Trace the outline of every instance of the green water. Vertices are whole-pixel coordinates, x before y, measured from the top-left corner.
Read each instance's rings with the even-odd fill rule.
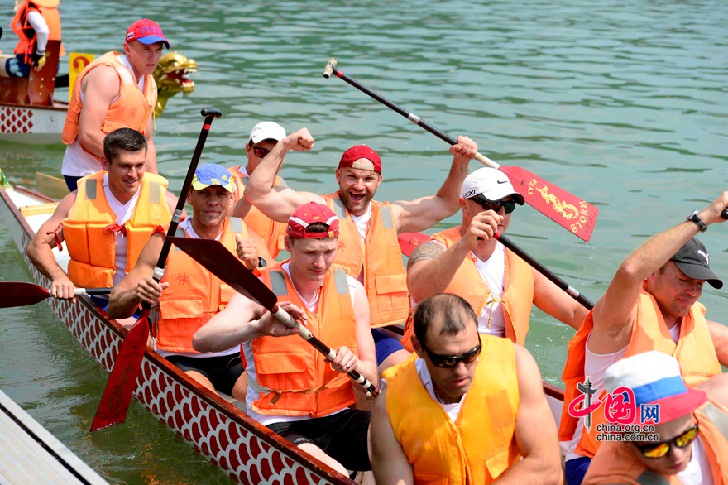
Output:
[[[213,124],[202,161],[239,165],[250,128],[259,120],[277,120],[290,131],[306,125],[317,140],[313,152],[290,154],[282,174],[293,187],[326,194],[334,189],[333,170],[343,149],[365,142],[381,154],[385,181],[377,194],[380,200],[409,199],[435,192],[446,175],[451,158],[445,143],[338,79],[323,80],[321,73],[328,57],[338,57],[341,70],[452,136],[466,134],[477,141],[481,152],[504,165],[519,165],[598,206],[601,212],[590,244],[584,243],[528,206],[515,211],[509,234],[512,240],[594,301],[603,292],[621,260],[645,238],[680,221],[694,209],[702,208],[728,186],[725,167],[727,126],[724,106],[728,105],[728,4],[722,1],[632,2],[463,1],[339,2],[191,2],[110,2],[75,0],[61,4],[65,49],[98,54],[120,48],[127,25],[145,15],[160,22],[174,48],[197,61],[196,89],[190,96],[171,99],[155,134],[160,172],[171,179],[171,188],[178,191],[201,128],[200,107],[217,106],[225,115]],[[132,483],[226,483],[226,477],[136,404],[126,424],[90,436],[87,432],[106,378],[43,304],[36,307],[0,310],[0,387],[110,481]],[[538,360],[545,379],[558,385],[566,344],[573,331],[535,311],[527,344]],[[15,183],[34,178],[35,170],[59,173],[63,148],[0,144],[0,165]],[[0,276],[7,281],[30,278],[4,226],[0,224]],[[727,226],[712,226],[704,236],[715,272],[728,278]],[[707,287],[702,299],[712,319],[726,321],[721,311],[726,294]],[[1,49],[13,48],[8,28]],[[440,225],[457,224],[458,215]]]

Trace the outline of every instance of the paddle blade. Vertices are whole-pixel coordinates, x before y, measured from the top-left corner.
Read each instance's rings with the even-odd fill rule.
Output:
[[[128,333],[121,346],[92,424],[90,431],[92,432],[112,426],[123,422],[126,418],[135,387],[137,379],[141,372],[141,361],[144,354],[149,333],[148,313],[145,313],[134,325]]]
[[[583,240],[589,242],[598,214],[598,208],[575,196],[553,184],[518,166],[500,166],[500,170],[507,174],[515,190],[524,197],[525,202]]]
[[[20,306],[33,305],[51,296],[48,290],[38,285],[26,282],[1,281],[0,284],[0,308],[16,307]]]
[[[212,273],[240,293],[254,299],[271,312],[275,312],[277,301],[276,295],[231,253],[218,241],[210,239],[167,237],[174,245],[188,254]]]
[[[421,233],[399,233],[398,236],[398,241],[402,252],[405,256],[409,257],[413,250],[421,243],[428,240],[429,236],[425,234]]]

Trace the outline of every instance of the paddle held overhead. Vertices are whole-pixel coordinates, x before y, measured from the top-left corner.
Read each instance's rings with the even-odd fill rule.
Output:
[[[524,168],[516,166],[502,166],[480,153],[476,153],[475,158],[484,165],[504,172],[509,178],[516,191],[520,193],[528,204],[580,238],[585,241],[589,241],[596,222],[599,209],[584,200],[537,176]],[[323,73],[323,77],[328,79],[333,74],[401,115],[451,145],[455,145],[457,140],[447,135],[435,127],[422,120],[416,115],[407,111],[344,73],[336,67],[338,61],[332,58],[328,62]]]

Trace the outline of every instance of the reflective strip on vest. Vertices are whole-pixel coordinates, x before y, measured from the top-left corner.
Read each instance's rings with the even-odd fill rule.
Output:
[[[95,180],[89,180],[85,183],[85,187],[86,199],[89,200],[96,200],[97,198],[97,184]],[[89,183],[89,182],[93,182],[94,183]]]
[[[645,470],[636,480],[637,483],[641,485],[669,485],[669,480],[662,475],[656,473],[648,470]]]
[[[149,198],[150,202],[154,204],[154,203],[158,204],[160,203],[161,191],[162,188],[160,184],[154,182],[149,185]]]
[[[187,237],[185,231],[181,227],[177,227],[175,231],[175,233],[174,237],[183,238]],[[178,251],[182,250],[178,247],[174,246],[174,251]]]
[[[385,229],[390,229],[394,228],[391,205],[388,210],[380,210],[380,212],[382,219],[383,224]],[[387,206],[383,206],[382,209],[383,209]]]
[[[709,418],[726,440],[728,440],[728,414],[723,412],[713,404],[709,404],[701,411]]]
[[[282,296],[288,294],[285,277],[282,271],[270,271],[271,288],[276,296]]]
[[[347,215],[347,211],[345,206],[343,202],[340,198],[334,198],[330,200],[332,200],[334,208],[334,212],[339,219],[346,219]]]
[[[343,269],[338,269],[334,271],[334,278],[337,291],[339,295],[349,294],[347,276]]]
[[[235,218],[231,217],[229,219],[231,232],[235,234],[239,234],[243,232],[243,220],[239,218]]]

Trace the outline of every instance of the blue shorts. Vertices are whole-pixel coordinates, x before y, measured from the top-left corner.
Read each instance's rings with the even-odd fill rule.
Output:
[[[566,461],[564,467],[566,483],[568,485],[581,485],[585,475],[590,465],[591,461],[590,457],[581,457],[579,458],[573,459]]]
[[[404,350],[403,345],[396,339],[377,329],[372,329],[371,331],[376,347],[376,354],[377,366],[381,365],[384,360],[390,355],[400,350]]]
[[[23,60],[24,55],[20,54],[6,60],[5,69],[9,77],[14,78],[28,78],[30,73],[31,68],[31,64],[26,64]]]

